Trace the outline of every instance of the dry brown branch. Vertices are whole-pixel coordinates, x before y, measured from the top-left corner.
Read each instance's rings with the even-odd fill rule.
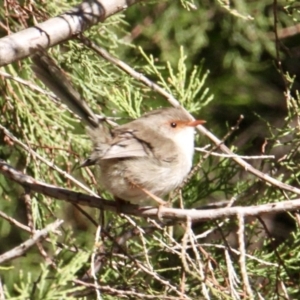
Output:
[[[33,83],[16,76],[12,76],[12,75],[2,70],[0,70],[0,76],[6,78],[4,79],[12,80],[21,84],[25,86],[30,88],[31,90],[36,91],[42,94],[46,95],[53,101],[57,104],[61,104],[61,103],[57,96],[56,96],[52,93],[43,89],[40,87],[34,84]]]
[[[266,204],[255,206],[239,207],[241,206],[202,210],[190,209],[180,209],[164,207],[159,208],[151,207],[141,207],[130,204],[122,205],[121,207],[113,201],[105,200],[99,197],[91,196],[50,185],[32,178],[16,170],[5,162],[0,159],[0,173],[23,186],[31,190],[56,199],[68,201],[68,202],[115,212],[120,212],[125,214],[148,218],[146,217],[157,218],[159,211],[161,218],[177,221],[186,221],[189,217],[192,222],[199,221],[212,220],[234,216],[240,213],[246,216],[257,216],[272,212],[278,212],[293,211],[300,208],[300,198],[292,200]]]
[[[229,252],[227,248],[224,249],[225,258],[228,274],[229,285],[232,298],[235,299],[240,299],[240,297],[237,291],[236,290],[237,285],[238,287],[239,280],[234,268]]]
[[[225,251],[231,250],[229,251],[238,255],[240,255],[240,251],[237,250],[231,247],[228,247],[224,245],[213,244],[201,243],[201,246],[204,247],[211,247],[215,248],[222,249]],[[247,258],[248,259],[253,260],[258,262],[262,265],[264,265],[270,267],[278,267],[278,264],[268,262],[260,259],[252,255],[246,253],[245,255]]]
[[[32,232],[31,228],[30,227],[23,224],[19,222],[13,218],[5,214],[4,212],[0,211],[0,218],[2,218],[7,221],[11,224],[12,224],[30,233]]]
[[[105,292],[105,293],[117,296],[120,298],[123,298],[134,297],[134,299],[149,299],[149,300],[153,299],[157,300],[158,298],[162,300],[171,300],[188,299],[190,299],[184,296],[181,298],[170,296],[160,294],[159,296],[157,295],[152,295],[140,293],[135,291],[116,289],[110,286],[106,286],[100,285],[100,287],[101,291]],[[96,288],[98,287],[93,284],[89,283],[79,280],[74,280],[74,283],[81,285],[93,290],[98,289]]]
[[[230,155],[224,154],[222,153],[212,152],[205,149],[207,147],[203,148],[195,147],[195,150],[199,152],[210,154],[210,155],[218,157],[227,158],[240,157],[241,159],[250,160],[268,159],[273,159],[276,157],[273,155],[264,155],[250,156],[236,155],[238,154]]]
[[[56,221],[50,224],[43,229],[35,232],[32,237],[25,242],[18,246],[8,251],[0,256],[0,264],[2,263],[21,256],[25,254],[28,249],[30,248],[39,241],[40,241],[48,236],[49,232],[55,231],[63,222],[63,220],[56,220]]]
[[[95,239],[93,252],[91,256],[91,276],[92,276],[95,287],[95,291],[97,296],[97,299],[102,299],[101,297],[100,286],[99,288],[98,280],[96,274],[96,265],[97,265],[96,261],[97,257],[97,252],[99,245],[101,229],[102,227],[99,225],[97,228],[95,235]]]
[[[249,280],[247,272],[246,262],[246,258],[245,237],[245,228],[244,215],[240,213],[238,215],[238,232],[239,249],[240,253],[239,258],[240,268],[242,276],[244,288],[245,292],[250,299],[253,299],[253,294]]]
[[[282,28],[277,29],[277,37],[274,32],[270,32],[268,35],[268,37],[272,40],[280,39],[280,40],[292,37],[292,36],[299,35],[300,33],[300,24],[295,24],[293,25],[288,27]]]
[[[196,240],[193,231],[191,227],[192,223],[188,217],[186,233],[190,242],[191,246],[193,250],[193,254],[194,254],[196,258],[195,263],[197,264],[197,268],[196,269],[199,276],[201,280],[200,284],[201,284],[203,296],[204,298],[209,300],[210,298],[209,291],[207,287],[211,287],[211,285],[206,275],[205,269],[203,264],[203,260],[196,246]],[[185,256],[185,254],[181,256]]]

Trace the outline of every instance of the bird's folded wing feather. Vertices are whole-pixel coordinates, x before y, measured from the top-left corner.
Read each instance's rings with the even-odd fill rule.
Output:
[[[111,145],[104,154],[101,158],[102,159],[122,158],[129,157],[142,157],[151,156],[151,147],[146,143],[144,141],[137,138],[133,130],[126,130],[128,131],[118,132],[118,135],[113,138]]]
[[[135,157],[151,157],[156,158],[163,161],[168,162],[174,159],[174,156],[170,155],[170,153],[173,153],[174,144],[172,140],[164,138],[162,138],[160,134],[148,128],[133,129],[126,128],[124,125],[124,128],[120,127],[114,130],[113,133],[114,136],[111,142],[111,145],[101,158],[102,159],[122,158]],[[149,136],[152,135],[151,142],[149,142]],[[163,149],[167,149],[167,151],[163,151]]]

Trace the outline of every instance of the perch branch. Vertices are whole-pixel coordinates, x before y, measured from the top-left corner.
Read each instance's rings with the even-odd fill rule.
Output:
[[[5,162],[0,159],[0,173],[30,190],[41,193],[47,196],[60,200],[64,200],[73,203],[96,208],[147,218],[157,218],[158,214],[161,218],[176,221],[186,221],[188,217],[192,222],[199,221],[204,221],[235,216],[239,214],[246,216],[257,216],[273,212],[295,211],[300,208],[300,198],[292,200],[266,204],[255,206],[239,207],[241,206],[199,210],[193,209],[182,209],[163,207],[158,208],[152,207],[140,207],[136,205],[128,204],[120,206],[114,201],[105,200],[99,197],[91,196],[50,185],[35,179],[16,170]]]

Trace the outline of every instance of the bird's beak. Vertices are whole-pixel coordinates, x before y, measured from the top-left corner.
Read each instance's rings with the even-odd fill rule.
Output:
[[[192,127],[196,127],[198,125],[206,123],[206,121],[204,120],[192,120],[194,121],[187,122],[186,125]]]

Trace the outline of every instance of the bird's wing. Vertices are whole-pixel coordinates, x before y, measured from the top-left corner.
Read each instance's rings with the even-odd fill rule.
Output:
[[[141,157],[152,156],[152,152],[151,145],[147,144],[144,140],[138,138],[138,130],[133,130],[125,129],[127,130],[118,129],[114,132],[114,136],[111,142],[110,146],[101,158],[102,159],[122,158],[129,157]]]
[[[112,135],[113,137],[110,146],[101,158],[102,159],[122,158],[135,157],[151,157],[159,159],[160,161],[169,162],[173,160],[174,156],[169,153],[174,153],[174,145],[173,141],[169,139],[162,136],[162,135],[148,127],[144,126],[143,122],[135,121],[136,123],[134,129],[128,128],[126,124],[117,128],[112,131]],[[148,137],[151,136],[151,139]]]

